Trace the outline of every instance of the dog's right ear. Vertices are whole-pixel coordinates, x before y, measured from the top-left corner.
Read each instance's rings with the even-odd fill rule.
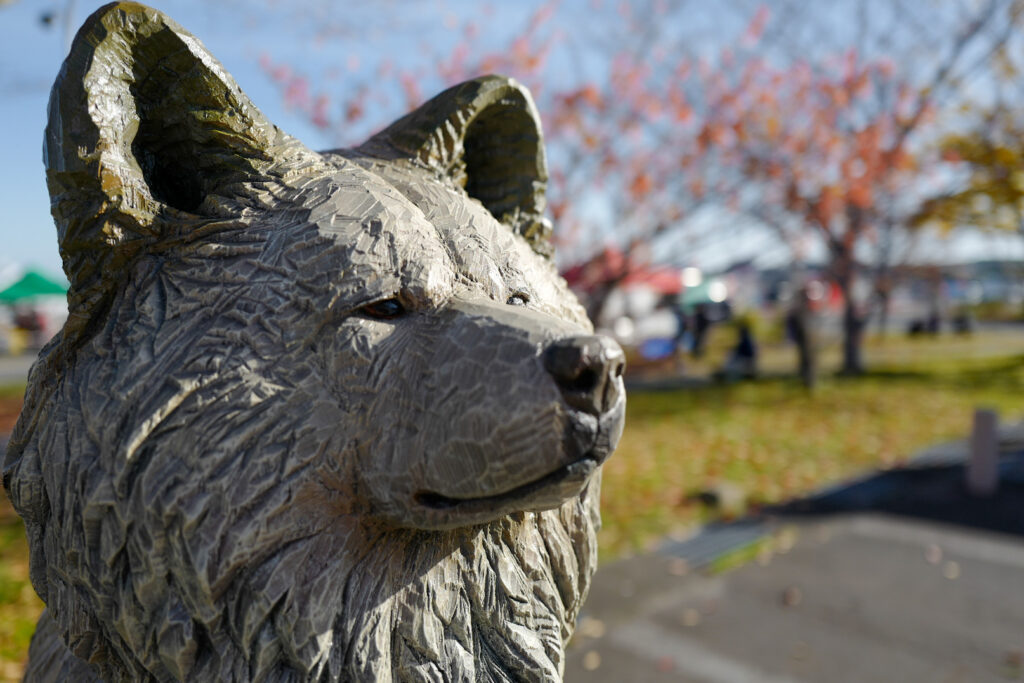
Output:
[[[223,199],[243,196],[250,181],[271,181],[323,167],[323,159],[271,124],[199,41],[162,13],[135,3],[123,2],[104,6],[91,15],[79,31],[51,92],[43,157],[65,271],[71,283],[69,302],[72,317],[88,317],[96,304],[139,252],[187,243],[213,230],[231,227]]]

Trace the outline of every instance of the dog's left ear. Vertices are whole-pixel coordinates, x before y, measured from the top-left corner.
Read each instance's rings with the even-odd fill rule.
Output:
[[[124,283],[128,265],[140,254],[193,242],[209,231],[225,226],[238,211],[222,207],[224,201],[258,193],[260,187],[326,166],[322,158],[271,124],[218,62],[197,39],[161,12],[132,2],[116,2],[100,8],[86,20],[76,37],[51,92],[44,155],[52,209],[66,273],[72,285],[69,301],[72,319],[89,318],[98,300]]]
[[[513,79],[494,75],[480,77],[448,89],[376,135],[359,148],[363,153],[388,158],[404,157],[415,159],[450,177],[481,203],[500,221],[525,238],[536,252],[548,257],[553,253],[550,221],[543,216],[546,204],[547,165],[539,116],[529,91]]]

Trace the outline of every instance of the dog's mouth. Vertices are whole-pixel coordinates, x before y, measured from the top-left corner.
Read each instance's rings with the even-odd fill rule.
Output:
[[[567,483],[575,484],[587,481],[604,459],[596,453],[590,453],[539,478],[498,494],[466,498],[452,497],[429,491],[422,491],[415,494],[413,499],[420,505],[437,511],[451,511],[469,508],[490,509],[502,508],[509,504],[529,499],[539,493],[550,489],[559,490]]]
[[[471,492],[461,495],[451,495],[432,489],[422,489],[412,494],[410,503],[421,512],[416,524],[425,528],[442,529],[487,522],[513,512],[538,512],[555,508],[585,492],[597,471],[613,452],[621,435],[625,404],[623,396],[612,409],[598,416],[575,410],[569,412],[563,435],[561,453],[571,461],[533,479],[503,490]]]

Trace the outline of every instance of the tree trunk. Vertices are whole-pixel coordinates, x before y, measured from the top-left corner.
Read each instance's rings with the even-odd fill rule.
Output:
[[[843,333],[843,354],[840,375],[859,375],[865,372],[862,353],[862,342],[864,321],[853,298],[850,283],[841,286],[844,298]]]
[[[891,304],[890,292],[881,288],[877,293],[879,319],[878,326],[879,336],[884,339],[887,335],[890,308]]]
[[[856,281],[857,265],[850,243],[845,242],[834,242],[831,249],[833,278],[842,295],[844,305],[842,324],[842,363],[839,373],[843,375],[859,375],[864,373],[864,366],[862,354],[862,340],[865,320],[853,296],[854,285]],[[852,210],[849,230],[854,234],[861,233],[863,213]]]
[[[799,372],[801,381],[806,388],[813,389],[816,383],[817,373],[816,351],[813,338],[809,337],[804,339],[803,343],[798,344],[798,352]]]
[[[594,292],[587,297],[585,303],[585,309],[589,318],[596,328],[600,323],[600,319],[604,310],[607,300],[615,285],[603,284],[597,287]]]

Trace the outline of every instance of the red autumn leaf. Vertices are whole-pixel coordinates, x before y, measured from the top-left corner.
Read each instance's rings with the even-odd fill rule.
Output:
[[[653,183],[651,178],[645,171],[639,171],[634,177],[629,187],[630,192],[633,198],[638,200],[643,198],[653,190]]]
[[[354,123],[363,117],[365,110],[360,98],[349,102],[346,106],[344,116],[346,123]]]
[[[871,190],[867,183],[861,182],[852,183],[848,192],[848,199],[850,203],[857,207],[865,209],[871,206],[873,199]]]
[[[325,94],[320,94],[315,99],[311,108],[310,117],[311,122],[317,127],[323,129],[329,128],[332,124],[329,114],[329,99]]]
[[[755,13],[753,18],[742,35],[741,42],[745,47],[753,46],[761,37],[767,25],[770,15],[768,7],[762,4]]]

